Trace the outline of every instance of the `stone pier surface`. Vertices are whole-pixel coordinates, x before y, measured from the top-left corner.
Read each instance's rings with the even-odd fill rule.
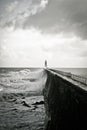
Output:
[[[46,116],[45,121],[45,130],[80,130],[87,130],[87,85],[80,83],[69,78],[65,76],[59,74],[48,69],[45,70],[47,74],[47,79],[45,87],[43,91],[43,92],[45,103]]]

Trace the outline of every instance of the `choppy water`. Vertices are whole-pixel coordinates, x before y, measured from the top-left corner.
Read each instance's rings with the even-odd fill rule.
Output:
[[[42,130],[44,125],[45,112],[44,107],[44,100],[42,95],[42,91],[45,84],[46,78],[46,76],[43,70],[41,69],[26,69],[22,68],[18,69],[16,68],[12,68],[6,69],[2,68],[1,70],[0,68],[0,130],[38,130]]]

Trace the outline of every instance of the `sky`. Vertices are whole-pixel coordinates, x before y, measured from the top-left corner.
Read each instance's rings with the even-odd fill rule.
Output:
[[[67,67],[82,68],[87,67],[87,0],[0,0],[0,67],[44,67],[44,62],[46,58],[49,67]]]

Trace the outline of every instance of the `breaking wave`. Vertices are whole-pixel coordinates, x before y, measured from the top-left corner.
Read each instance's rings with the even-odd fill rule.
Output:
[[[23,92],[21,93],[28,92],[38,92],[42,91],[43,88],[46,81],[46,75],[45,71],[42,70],[44,69],[40,69],[36,71],[30,71],[30,69],[22,69],[24,70],[16,71],[10,71],[6,73],[5,71],[5,73],[1,73],[0,78],[0,84],[1,88],[0,86],[0,91],[6,92],[10,93],[8,92],[15,93],[19,93]]]

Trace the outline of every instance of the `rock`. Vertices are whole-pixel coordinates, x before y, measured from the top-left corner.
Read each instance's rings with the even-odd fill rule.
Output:
[[[22,104],[27,107],[32,107],[25,102],[25,101],[22,101]]]
[[[40,105],[44,104],[44,101],[39,101],[41,102],[36,102],[31,105]]]

